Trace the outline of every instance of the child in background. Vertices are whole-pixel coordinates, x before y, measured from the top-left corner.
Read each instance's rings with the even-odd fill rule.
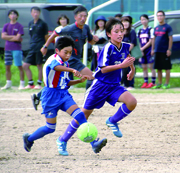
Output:
[[[118,102],[122,102],[123,103],[115,114],[106,120],[106,125],[112,129],[113,133],[116,137],[122,137],[122,133],[119,129],[117,122],[118,122],[124,118],[134,110],[136,106],[137,102],[134,96],[122,86],[119,85],[121,81],[121,69],[125,68],[130,66],[131,69],[127,76],[127,80],[132,80],[134,75],[135,69],[133,64],[136,58],[131,57],[129,53],[130,44],[122,42],[124,34],[124,28],[122,23],[116,18],[111,18],[106,24],[106,32],[108,37],[110,37],[110,42],[106,44],[102,50],[98,60],[98,66],[94,75],[95,79],[94,79],[92,84],[88,90],[86,91],[84,103],[82,110],[88,120],[88,118],[95,108],[99,109],[103,106],[106,101],[113,106]],[[92,148],[95,153],[100,152],[102,148],[106,145],[107,140],[105,137],[103,140],[99,141],[99,145],[96,147],[94,146],[96,141],[91,142]],[[64,138],[67,142],[74,133],[68,134],[68,129],[71,124],[70,123],[66,131],[61,137],[62,141]],[[79,126],[76,122],[76,129]]]
[[[68,91],[68,87],[75,84],[84,82],[89,76],[82,76],[79,71],[75,70],[76,69],[69,68],[68,60],[71,56],[74,45],[74,41],[68,36],[64,37],[60,37],[57,41],[55,46],[55,50],[56,54],[51,55],[46,62],[43,68],[43,72],[44,80],[45,87],[43,88],[41,96],[42,106],[43,109],[42,114],[45,114],[46,121],[46,125],[39,128],[32,134],[26,133],[23,135],[24,147],[27,152],[30,152],[34,141],[45,136],[46,135],[54,132],[56,127],[56,123],[57,119],[56,118],[58,110],[61,110],[66,112],[74,118],[78,123],[80,125],[87,122],[83,112],[81,110],[77,105]],[[83,77],[78,80],[74,80],[70,81],[68,77],[68,72],[72,72],[76,77]],[[59,141],[59,137],[57,140],[58,150],[62,150],[66,145],[66,143]]]
[[[149,19],[147,15],[145,14],[144,14],[140,16],[140,19],[143,26],[143,28],[139,29],[137,36],[139,38],[140,46],[140,50],[142,51],[143,55],[143,57],[139,59],[139,61],[142,65],[143,70],[144,82],[141,88],[152,88],[154,85],[155,87],[156,75],[155,69],[153,69],[154,62],[154,58],[155,57],[151,56],[151,44],[153,36],[153,29],[149,26],[148,25]],[[148,67],[150,68],[152,75],[152,82],[150,83],[148,83]]]

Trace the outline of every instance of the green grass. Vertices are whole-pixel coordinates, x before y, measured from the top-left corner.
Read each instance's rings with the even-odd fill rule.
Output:
[[[19,72],[18,68],[13,65],[12,65],[11,69],[12,75],[12,85],[15,86],[19,86],[20,77],[19,76]],[[6,82],[5,69],[4,60],[0,59],[0,87],[4,86]],[[172,88],[179,87],[180,87],[180,78],[172,78],[171,77],[170,82]],[[33,76],[33,80],[35,81],[35,85],[38,78],[38,71],[36,66],[30,66],[30,68],[32,72]],[[140,88],[143,82],[143,78],[135,78],[135,88]],[[171,73],[176,72],[180,72],[180,64],[174,64],[172,69],[171,72]],[[75,88],[85,88],[86,82],[82,83],[75,85]],[[141,67],[137,66],[136,68],[136,72],[141,72],[143,71]],[[25,82],[27,85],[28,80],[25,73]],[[163,83],[165,82],[165,78],[163,78]],[[89,62],[88,67],[90,67],[90,63]],[[76,76],[75,79],[77,79]],[[156,81],[157,83],[157,80]]]

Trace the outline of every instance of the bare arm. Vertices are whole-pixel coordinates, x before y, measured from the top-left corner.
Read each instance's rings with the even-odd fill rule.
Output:
[[[152,55],[154,55],[154,51],[155,43],[155,36],[154,38],[153,36],[152,41],[151,54]]]
[[[21,39],[21,34],[13,35],[9,35],[5,32],[4,31],[1,35],[1,38],[5,40],[12,41],[12,42],[19,41],[20,43]]]
[[[130,51],[134,48],[134,44],[130,43],[130,46],[129,51]]]
[[[151,47],[152,39],[149,39],[149,40],[144,46],[140,48],[141,50],[142,51],[143,51],[149,47],[150,45]]]
[[[172,36],[169,36],[169,44],[168,49],[166,54],[168,55],[166,56],[170,56],[172,52],[172,48],[173,40]]]

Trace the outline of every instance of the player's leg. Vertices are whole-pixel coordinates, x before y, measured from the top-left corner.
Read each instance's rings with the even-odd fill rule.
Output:
[[[54,132],[56,128],[56,119],[57,113],[56,111],[52,111],[46,114],[46,125],[39,128],[34,132],[32,134],[26,133],[23,135],[24,147],[24,149],[28,152],[32,151],[31,150],[31,148],[35,140],[39,139],[45,136],[46,135]],[[49,117],[53,117],[54,118],[49,118]]]
[[[149,85],[145,88],[151,88],[155,86],[156,78],[156,73],[154,68],[153,67],[154,64],[153,63],[149,63],[148,66],[151,71],[152,76],[151,79],[151,83],[149,83]]]
[[[5,51],[4,58],[5,56],[5,62],[6,76],[6,82],[5,86],[1,88],[2,90],[6,89],[11,88],[12,83],[11,82],[11,67],[13,60],[12,54],[11,51]]]
[[[135,98],[130,92],[126,91],[124,92],[123,90],[119,90],[119,93],[120,95],[118,99],[118,102],[123,102],[123,103],[115,114],[107,119],[106,122],[107,126],[111,128],[113,132],[113,134],[117,137],[122,137],[122,135],[121,131],[120,131],[117,123],[124,118],[129,115],[132,111],[133,110],[135,109],[137,102]]]

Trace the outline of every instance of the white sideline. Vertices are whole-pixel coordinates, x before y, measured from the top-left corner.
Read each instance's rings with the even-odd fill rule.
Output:
[[[174,72],[170,73],[170,77],[173,78],[180,78],[180,73],[172,73]],[[143,72],[136,72],[135,77],[139,78],[143,78]],[[164,73],[163,71],[163,77],[167,76],[166,75],[165,71]],[[150,77],[153,75],[149,72],[148,75]],[[157,77],[157,74],[156,75]]]

